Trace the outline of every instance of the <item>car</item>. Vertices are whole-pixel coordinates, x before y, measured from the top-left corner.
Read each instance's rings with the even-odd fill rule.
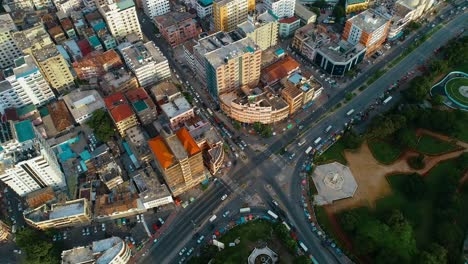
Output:
[[[227,217],[230,213],[229,209],[228,211],[224,212],[223,215],[224,218]]]
[[[158,219],[162,226],[165,222],[162,218],[158,218]]]
[[[86,231],[87,235],[90,235],[91,231],[90,233],[90,228],[88,227],[87,226]]]
[[[205,237],[202,235],[202,237],[201,235],[197,241],[198,245],[199,244],[203,241]]]
[[[193,247],[191,248],[187,251],[186,255],[189,256],[193,253],[194,249]]]
[[[180,256],[182,256],[186,250],[186,247],[184,247],[184,249],[183,247],[179,253]]]
[[[159,229],[158,225],[155,223],[152,225],[154,231],[158,231]]]
[[[83,236],[86,235],[86,229],[84,227],[82,230],[82,234]]]
[[[272,203],[276,206],[279,207],[279,205],[277,201],[273,200],[272,199]]]
[[[57,239],[56,235],[54,235],[52,240],[55,242]]]
[[[246,148],[248,146],[246,142],[243,140],[241,140],[241,144]]]
[[[67,234],[66,230],[63,234],[63,238],[64,240],[67,239]]]
[[[94,226],[94,233],[97,233],[97,226]]]
[[[226,200],[227,196],[227,194],[224,194],[221,198],[222,201]]]
[[[103,231],[107,230],[106,229],[105,223],[102,223],[102,229],[101,227],[102,231]]]
[[[154,244],[158,242],[158,239],[154,239],[153,242]]]
[[[136,215],[137,223],[138,223],[142,222],[140,220],[140,215]]]

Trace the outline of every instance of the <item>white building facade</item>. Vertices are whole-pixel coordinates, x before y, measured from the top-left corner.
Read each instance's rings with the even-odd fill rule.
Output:
[[[113,37],[121,39],[133,33],[137,35],[142,40],[142,33],[138,19],[136,11],[134,2],[131,0],[125,0],[113,2],[109,0],[107,4],[99,6],[99,11],[103,17]]]
[[[17,28],[9,14],[2,14],[0,17],[0,69],[3,69],[12,66],[15,58],[21,56],[21,52],[14,41],[11,33],[18,31]]]
[[[295,0],[265,0],[265,4],[269,10],[270,10],[280,19],[284,18],[288,18],[294,16],[295,6]]]
[[[163,15],[171,11],[170,10],[169,0],[142,0],[143,9],[146,15],[150,17],[151,19],[157,16]]]

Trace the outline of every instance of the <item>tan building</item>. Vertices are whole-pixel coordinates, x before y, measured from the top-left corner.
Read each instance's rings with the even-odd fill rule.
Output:
[[[102,78],[102,82],[101,80],[99,84],[105,96],[111,94],[118,92],[125,92],[139,87],[138,81],[136,77],[132,75],[123,69],[119,69],[106,73]]]
[[[350,13],[362,11],[368,9],[369,5],[369,0],[347,0],[345,4],[345,6],[346,14],[350,14]]]
[[[289,113],[292,114],[298,110],[302,107],[303,99],[303,94],[301,90],[293,86],[291,86],[283,89],[281,93],[286,102],[288,103],[289,107]]]
[[[150,162],[152,159],[152,154],[150,149],[148,145],[147,144],[147,139],[144,134],[140,126],[135,126],[128,129],[127,128],[126,134],[126,138],[128,143],[131,150],[135,155],[137,159],[138,160],[142,162]]]
[[[67,62],[59,51],[42,25],[37,25],[37,26],[18,32],[13,33],[13,37],[19,49],[23,51],[23,53],[31,55],[35,60],[44,76],[53,88],[60,92],[74,86],[74,79]]]
[[[109,190],[113,189],[124,182],[122,170],[119,164],[115,160],[111,153],[110,148],[106,145],[102,145],[93,151],[93,157],[85,162],[87,169],[88,167],[87,174],[90,176],[95,176],[94,178],[98,178],[106,185]]]
[[[104,101],[113,121],[116,126],[119,133],[122,137],[125,137],[125,131],[130,128],[139,124],[136,116],[122,93],[116,93],[103,99]]]
[[[188,101],[184,97],[180,95],[180,96],[173,98],[167,102],[160,104],[162,111],[167,118],[172,129],[176,129],[182,126],[185,121],[195,116],[194,110]]]
[[[157,118],[157,111],[156,106],[146,91],[146,90],[140,87],[140,88],[130,90],[125,93],[125,95],[129,102],[132,106],[134,111],[138,117],[141,124],[145,125],[150,124]]]
[[[92,242],[92,244],[87,246],[80,247],[76,247],[62,252],[62,264],[84,264],[93,263],[120,264],[124,264],[128,263],[131,257],[131,250],[125,242],[121,238],[117,237],[112,237],[101,240]]]
[[[148,143],[152,151],[156,158],[156,163],[159,169],[162,173],[167,185],[174,196],[178,196],[183,193],[196,186],[206,179],[205,171],[203,163],[202,151],[189,133],[186,128],[182,128],[175,133],[165,138],[159,136],[148,141]]]
[[[9,226],[4,223],[4,222],[0,220],[0,242],[7,240],[11,234],[11,230]]]
[[[277,44],[278,36],[278,26],[279,26],[277,17],[269,11],[265,11],[264,13],[252,16],[249,16],[247,21],[242,23],[238,25],[238,28],[244,37],[248,37],[254,41],[263,51]]]
[[[94,213],[96,221],[103,221],[136,215],[137,214],[146,212],[147,210],[143,205],[139,199],[137,191],[134,186],[127,181],[112,189],[110,193],[100,194],[96,195],[96,199],[94,209]]]
[[[288,78],[284,78],[281,82],[284,87],[288,88],[297,88],[302,94],[302,107],[306,106],[312,101],[316,99],[322,92],[324,90],[321,84],[318,82],[311,76],[307,78],[303,76],[299,73],[296,73]],[[289,93],[285,94],[290,98]],[[294,99],[290,102],[296,102]],[[290,90],[295,91],[294,89]]]
[[[62,203],[52,204],[51,207],[45,204],[31,211],[24,211],[24,218],[26,223],[38,229],[44,230],[52,228],[61,228],[81,224],[88,224],[91,220],[91,214],[88,201],[83,198]]]
[[[248,13],[255,11],[255,0],[215,0],[213,3],[213,16],[215,31],[223,31],[228,32],[236,29],[237,25],[247,21]]]

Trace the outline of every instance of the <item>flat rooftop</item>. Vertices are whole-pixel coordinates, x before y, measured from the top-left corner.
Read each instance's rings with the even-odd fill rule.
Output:
[[[159,49],[152,41],[144,43],[142,42],[138,42],[132,45],[128,43],[124,45],[120,50],[126,62],[130,69],[137,69],[154,63],[158,64],[167,60]]]
[[[239,40],[243,38],[238,32],[234,31],[230,32],[218,32],[200,39],[199,39],[197,44],[192,48],[196,51],[200,54],[205,54],[216,50]]]
[[[64,95],[63,99],[67,105],[72,115],[76,120],[84,116],[92,113],[98,109],[106,108],[103,100],[99,94],[96,90],[82,90],[76,89],[78,90],[72,90],[69,94]]]
[[[251,39],[249,38],[244,38],[242,39],[222,47],[209,53],[205,54],[205,56],[209,63],[215,68],[225,64],[229,59],[240,57],[246,53],[253,53],[260,49],[256,43]]]
[[[171,119],[180,115],[192,109],[192,107],[188,101],[182,96],[180,96],[168,102],[168,103],[160,105],[161,108],[164,113]]]
[[[238,26],[243,32],[248,33],[252,33],[256,30],[255,29],[263,26],[270,23],[278,21],[278,18],[269,10],[263,13],[256,16],[254,20],[252,22],[248,20],[238,25]]]
[[[78,199],[59,204],[52,204],[50,211],[46,204],[28,213],[25,213],[24,217],[36,222],[40,222],[69,217],[83,214],[85,211],[85,199]]]
[[[144,170],[139,170],[136,175],[133,176],[132,179],[135,185],[140,198],[143,202],[143,203],[171,196],[171,195],[166,185],[162,184],[158,181],[157,177],[154,171],[148,173],[145,168]],[[151,170],[153,169],[148,169]]]
[[[192,20],[193,19],[193,15],[187,12],[170,12],[163,15],[155,17],[154,19],[156,23],[160,24],[161,26],[165,28],[173,26],[177,26],[180,23],[182,23],[188,20]],[[184,26],[186,25],[182,25],[180,26]]]
[[[362,30],[366,32],[371,33],[373,32],[380,27],[388,22],[388,19],[387,19],[379,13],[373,10],[369,9],[370,10],[366,10],[359,14],[349,19],[352,23],[354,25],[358,27]]]
[[[321,51],[334,61],[337,62],[345,62],[349,60],[365,49],[363,45],[359,43],[355,45],[352,44],[343,40],[338,41],[340,42],[334,42],[327,46],[322,46],[318,49]]]
[[[334,201],[352,197],[357,189],[358,186],[356,182],[352,173],[348,167],[341,164],[337,162],[325,164],[316,167],[312,176],[312,178],[316,187],[318,194],[314,196],[314,200],[320,205],[329,204]]]
[[[102,240],[94,241],[91,246],[78,247],[68,250],[62,252],[62,263],[65,264],[86,263],[107,264],[123,249],[124,243],[122,239],[118,237],[112,237]]]

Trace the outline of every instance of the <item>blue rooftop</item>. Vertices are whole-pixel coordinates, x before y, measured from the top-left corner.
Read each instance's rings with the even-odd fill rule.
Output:
[[[97,32],[103,29],[106,29],[106,25],[105,22],[100,22],[98,23],[93,26],[93,30],[96,32]]]
[[[89,36],[88,40],[93,47],[95,48],[99,46],[102,46],[98,38],[94,35],[90,37]]]
[[[208,6],[213,4],[213,0],[199,0],[198,2],[204,7]]]
[[[284,49],[281,48],[275,51],[275,55],[280,56],[284,55],[285,53]]]
[[[33,129],[32,122],[28,120],[24,120],[26,121],[19,122],[15,124],[15,129],[17,134],[18,140],[21,143],[32,139],[35,138],[34,130]]]
[[[290,78],[289,76],[288,80],[289,81],[294,84],[296,85],[296,84],[300,83],[301,79],[302,79],[302,75],[298,73],[293,74]]]

